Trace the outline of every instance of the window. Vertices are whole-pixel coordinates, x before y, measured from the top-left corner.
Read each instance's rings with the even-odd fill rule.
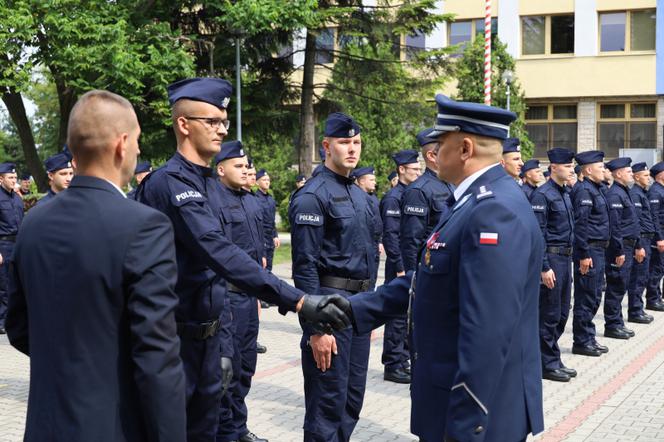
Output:
[[[529,106],[526,112],[526,129],[531,140],[535,144],[534,158],[546,158],[546,151],[554,147],[562,147],[577,151],[577,104],[558,104],[554,105],[538,104]]]
[[[461,44],[457,54],[461,54],[465,48],[468,42],[472,41],[478,34],[484,34],[484,18],[480,19],[466,20],[456,21],[449,24],[448,41],[450,46],[451,45]],[[491,19],[492,36],[497,35],[498,29],[498,21],[495,17]]]
[[[334,56],[333,52],[335,47],[335,29],[331,28],[323,29],[317,37],[316,35],[316,63],[321,64],[334,63]]]
[[[574,15],[556,15],[554,16],[525,16],[521,18],[522,38],[522,55],[528,55],[561,54],[574,54]]]
[[[410,60],[414,58],[418,52],[424,50],[426,46],[425,35],[419,32],[414,35],[406,35],[405,40],[405,52],[406,60]]]
[[[656,14],[654,9],[620,12],[600,13],[599,17],[600,23],[600,48],[601,52],[650,51],[655,51],[656,18]]]
[[[598,136],[598,148],[606,153],[606,157],[618,157],[620,149],[631,148],[656,148],[656,103],[604,103],[599,105]]]
[[[474,19],[474,33],[475,35],[479,34],[484,35],[485,29],[484,24],[485,18],[479,19]],[[491,20],[491,32],[492,36],[497,35],[498,31],[498,19],[494,17]]]

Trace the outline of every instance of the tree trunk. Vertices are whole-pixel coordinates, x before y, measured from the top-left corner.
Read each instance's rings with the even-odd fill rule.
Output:
[[[58,150],[62,149],[66,141],[69,117],[71,111],[76,101],[76,96],[72,88],[66,86],[65,82],[54,73],[54,69],[51,69],[56,87],[58,97],[60,112],[60,118],[58,134]]]
[[[299,172],[307,177],[311,176],[312,168],[312,160],[314,151],[315,139],[315,116],[313,99],[314,93],[314,76],[316,49],[316,37],[308,28],[306,38],[304,59],[301,100],[300,117],[300,135],[298,145],[298,152]]]
[[[21,94],[11,88],[2,95],[2,99],[15,126],[21,143],[24,155],[25,161],[31,174],[34,178],[40,192],[46,192],[48,188],[48,178],[37,153],[36,147],[33,134],[23,102]]]

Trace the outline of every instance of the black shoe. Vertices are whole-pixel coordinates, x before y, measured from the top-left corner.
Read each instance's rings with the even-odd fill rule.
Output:
[[[257,342],[256,345],[256,349],[257,353],[262,354],[267,352],[267,347]]]
[[[270,304],[264,301],[260,301],[260,305],[262,309],[266,309],[270,307]]]
[[[656,301],[658,302],[648,303],[646,304],[645,309],[655,311],[660,311],[660,312],[664,311],[664,302],[660,301]]]
[[[392,370],[384,370],[384,380],[401,384],[409,384],[411,381],[411,376],[402,369],[399,369]]]
[[[543,370],[543,379],[559,382],[570,382],[571,376],[560,369],[556,369],[554,370]]]
[[[573,345],[572,349],[572,353],[574,354],[595,357],[599,357],[602,353],[598,348],[593,345]]]
[[[558,369],[572,378],[576,377],[577,375],[577,371],[574,369],[563,366]]]
[[[609,348],[606,346],[602,345],[595,341],[594,340],[593,345],[594,347],[602,353],[607,353],[609,352]]]
[[[627,340],[631,337],[626,331],[621,328],[609,328],[604,330],[604,336],[608,338],[621,339]]]
[[[248,433],[242,436],[238,439],[238,442],[268,442],[268,440],[266,439],[257,437],[256,435],[250,432],[248,432]]]
[[[655,319],[651,316],[643,313],[641,314],[628,317],[627,321],[629,322],[643,324],[648,324],[650,323]]]
[[[623,331],[628,334],[630,338],[635,336],[635,332],[632,330],[628,328],[623,325],[621,328],[622,330]]]

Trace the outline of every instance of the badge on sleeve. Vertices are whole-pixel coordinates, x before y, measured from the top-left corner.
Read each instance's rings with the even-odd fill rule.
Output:
[[[321,214],[308,213],[298,213],[295,218],[296,224],[302,225],[323,226],[323,221]]]
[[[485,232],[481,232],[480,235],[479,244],[484,245],[498,245],[498,233]]]

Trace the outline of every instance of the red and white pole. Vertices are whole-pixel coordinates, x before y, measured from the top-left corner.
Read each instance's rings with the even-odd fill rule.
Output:
[[[485,30],[485,49],[484,72],[484,103],[487,105],[491,105],[491,76],[492,72],[491,59],[491,48],[492,50],[491,41],[491,0],[485,0],[485,18],[484,22]]]

